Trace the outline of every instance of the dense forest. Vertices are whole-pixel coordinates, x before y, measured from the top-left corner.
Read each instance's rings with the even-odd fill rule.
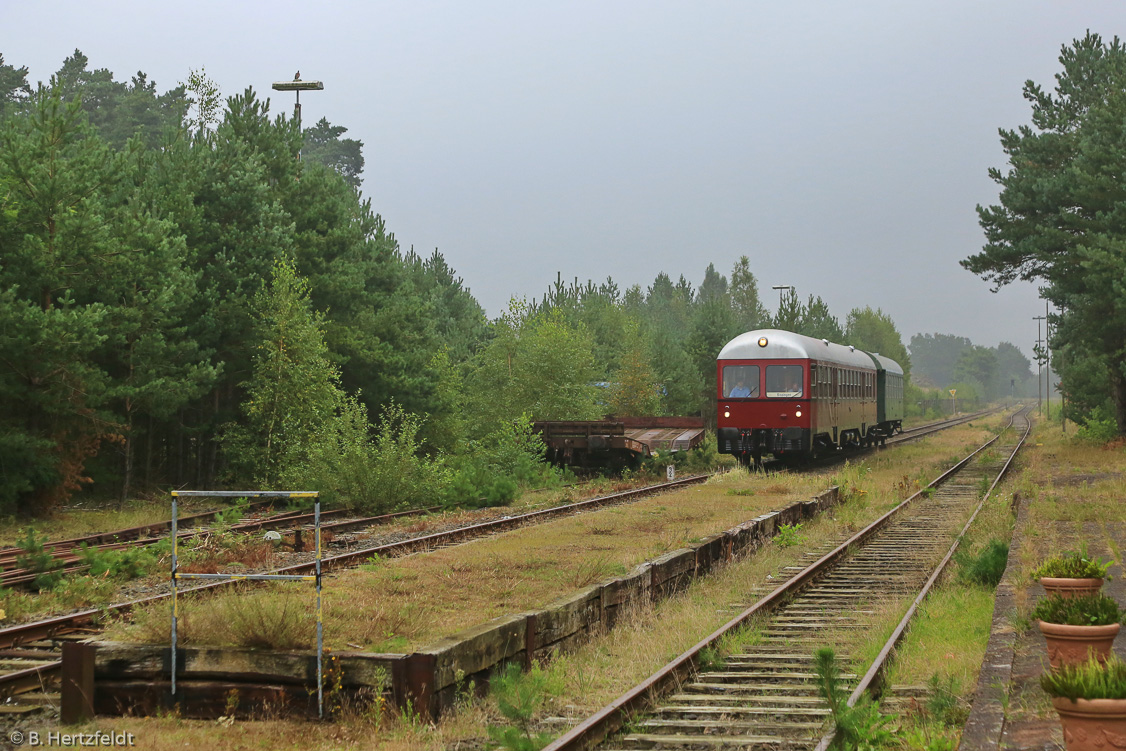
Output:
[[[0,405],[0,513],[45,513],[79,490],[121,500],[174,487],[313,487],[339,503],[380,508],[441,497],[456,503],[510,498],[519,482],[543,476],[542,446],[531,429],[532,419],[588,419],[606,415],[699,414],[714,421],[715,355],[727,340],[746,330],[770,325],[878,351],[910,368],[922,362],[930,385],[971,384],[982,398],[998,396],[1010,377],[1028,380],[1028,363],[1011,344],[990,350],[965,344],[949,374],[935,338],[913,338],[910,356],[892,319],[879,309],[855,308],[840,322],[818,296],[801,300],[792,290],[772,317],[761,303],[751,260],[743,256],[726,276],[709,264],[698,287],[660,272],[647,288],[557,278],[541,295],[516,299],[492,321],[438,251],[423,256],[401,246],[360,191],[364,166],[362,144],[325,119],[304,129],[250,89],[224,99],[204,71],[189,71],[185,82],[161,93],[143,72],[122,83],[75,51],[48,83],[31,86],[27,69],[0,62]],[[918,388],[910,392],[912,404],[926,401]]]

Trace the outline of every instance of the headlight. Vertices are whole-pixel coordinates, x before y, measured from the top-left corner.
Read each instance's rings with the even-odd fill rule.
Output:
[[[730,416],[730,411],[725,411],[724,413],[724,417],[727,418],[731,417]]]
[[[765,337],[760,337],[758,341],[758,345],[761,347],[765,347],[768,343],[768,339]]]
[[[796,418],[797,417],[801,417],[802,416],[802,412],[799,410],[798,409],[795,413]]]

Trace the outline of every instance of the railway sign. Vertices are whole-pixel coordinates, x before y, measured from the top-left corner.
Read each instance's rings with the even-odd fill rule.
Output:
[[[953,389],[949,389],[949,393],[953,398],[956,394],[956,389],[952,388]]]
[[[671,481],[675,480],[675,465],[669,464],[671,465],[667,465],[666,470],[667,480]]]

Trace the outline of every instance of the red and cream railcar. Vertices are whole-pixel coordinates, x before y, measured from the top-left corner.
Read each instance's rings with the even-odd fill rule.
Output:
[[[742,463],[759,462],[765,453],[780,458],[815,454],[830,449],[852,445],[863,446],[886,437],[887,431],[878,427],[877,364],[865,351],[781,330],[768,329],[748,332],[730,341],[717,357],[718,411],[717,434],[719,452],[736,455]]]

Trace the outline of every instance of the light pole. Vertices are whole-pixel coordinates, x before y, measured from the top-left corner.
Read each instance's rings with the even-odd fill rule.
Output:
[[[785,285],[774,285],[772,289],[779,291],[779,317],[780,319],[783,302],[784,291],[792,291],[795,289],[793,286]]]
[[[1040,322],[1046,320],[1046,316],[1038,316],[1032,318],[1038,322],[1038,337],[1036,341],[1036,346],[1034,350],[1038,365],[1038,414],[1043,414],[1043,399],[1041,385],[1041,376],[1043,367],[1043,363],[1041,354],[1042,350],[1040,345],[1042,341],[1041,334],[1041,326]]]
[[[273,89],[279,91],[294,91],[296,95],[296,101],[294,115],[296,121],[299,128],[301,123],[301,114],[300,91],[304,90],[309,91],[318,91],[324,89],[323,82],[319,81],[300,81],[299,70],[293,81],[279,81],[272,84]]]
[[[1045,366],[1045,390],[1046,412],[1046,420],[1050,421],[1051,417],[1050,401],[1051,384],[1050,349],[1051,324],[1049,314],[1049,303],[1045,300],[1045,340],[1044,344]]]

